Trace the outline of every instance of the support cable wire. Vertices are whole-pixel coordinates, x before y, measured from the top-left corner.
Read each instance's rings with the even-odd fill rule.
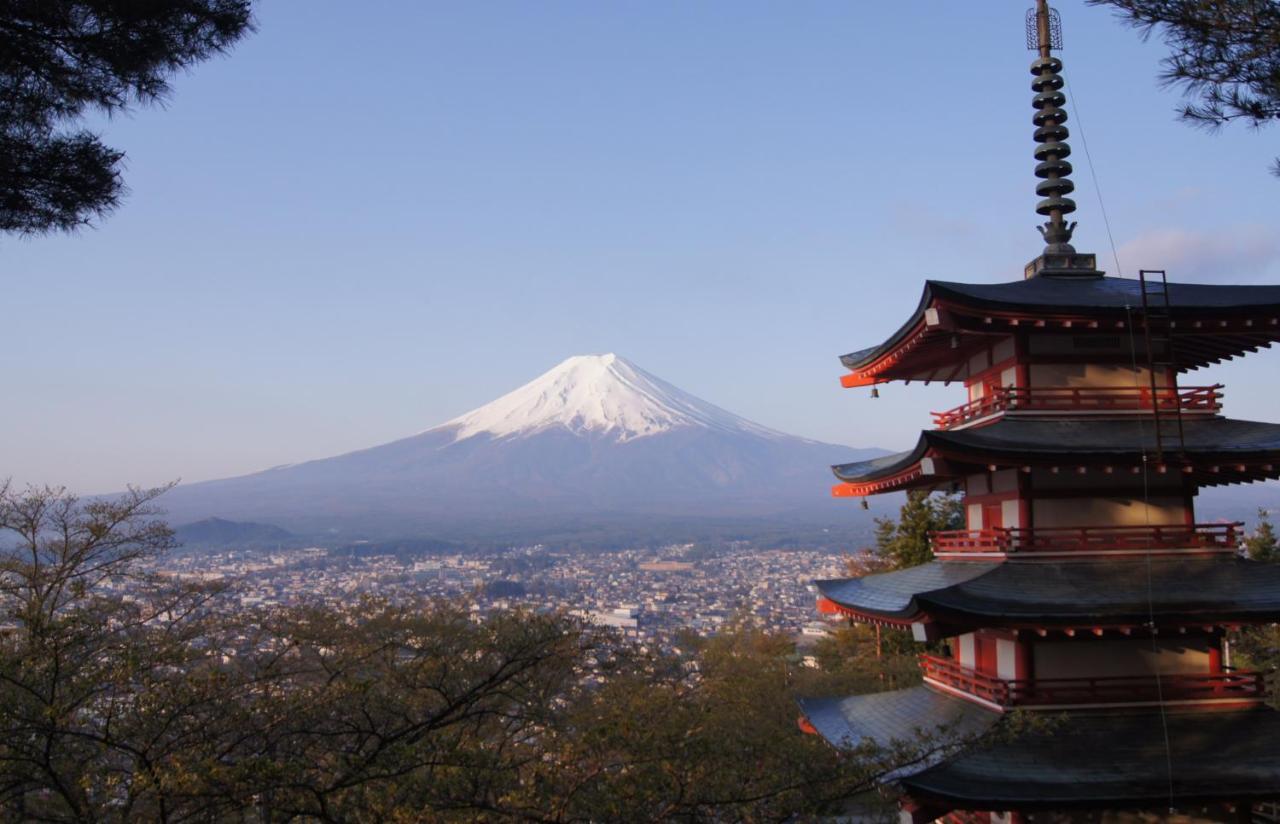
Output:
[[[1173,813],[1175,804],[1174,771],[1167,716],[1164,700],[1163,684],[1158,665],[1159,648],[1154,606],[1152,557],[1149,550],[1145,555],[1148,619],[1153,655],[1157,660],[1154,674],[1165,753],[1169,811]],[[1114,235],[1088,142],[1078,98],[1064,76],[1064,87],[1072,113],[1077,123],[1077,130],[1086,159],[1118,276],[1123,277],[1123,272]],[[1150,463],[1145,441],[1145,425],[1143,416],[1138,416],[1139,432],[1139,446],[1141,457],[1145,525],[1151,527],[1150,494]],[[1130,344],[1131,364],[1135,388],[1140,392],[1142,388],[1137,365],[1137,344],[1133,324],[1132,306],[1125,305]],[[1158,398],[1153,390],[1151,401],[1154,410],[1158,416]],[[1158,417],[1156,423],[1156,438],[1160,437]],[[1148,361],[1153,354],[1148,346]],[[1144,325],[1149,320],[1144,314]]]
[[[1067,103],[1077,124],[1076,130],[1079,135],[1081,144],[1084,152],[1097,199],[1115,264],[1117,276],[1124,277],[1111,225],[1087,139],[1078,98],[1063,74],[1064,90],[1067,96]]]
[[[1160,653],[1154,607],[1152,556],[1150,545],[1145,559],[1148,619],[1153,657],[1155,661],[1154,674],[1165,752],[1169,811],[1174,814],[1175,808],[1174,770],[1167,716],[1165,707],[1162,678],[1159,669],[1159,657]],[[1144,416],[1138,414],[1139,448],[1141,456],[1144,515],[1147,528],[1151,527],[1149,457],[1146,447]],[[1126,323],[1129,334],[1131,361],[1135,388],[1141,391],[1136,351],[1137,345],[1134,329],[1132,307],[1125,305]],[[1158,400],[1152,395],[1153,410]]]
[[[1174,814],[1175,794],[1173,758],[1163,691],[1163,683],[1159,670],[1159,648],[1154,606],[1153,575],[1151,553],[1149,545],[1145,558],[1148,619],[1153,655],[1156,660],[1154,676],[1156,686],[1165,753],[1169,811]],[[1115,264],[1117,276],[1124,277],[1113,232],[1089,146],[1077,97],[1063,76],[1064,91],[1078,126],[1077,130],[1079,134]],[[1141,457],[1144,511],[1146,526],[1151,527],[1150,480],[1150,457],[1146,448],[1144,416],[1139,415],[1139,449]],[[1133,307],[1126,305],[1125,310],[1129,335],[1131,362],[1135,387],[1140,393],[1142,389],[1138,371],[1136,337],[1133,326]],[[1158,399],[1153,391],[1151,400],[1156,418],[1156,439],[1160,438],[1158,414]],[[1148,344],[1148,362],[1153,354]],[[1144,311],[1144,325],[1150,320]],[[1145,293],[1142,301],[1146,304]]]

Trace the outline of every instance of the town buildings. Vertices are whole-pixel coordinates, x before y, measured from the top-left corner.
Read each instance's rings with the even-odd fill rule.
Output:
[[[688,544],[587,553],[543,545],[509,548],[490,552],[399,555],[379,552],[356,554],[340,549],[221,550],[182,554],[162,561],[160,571],[195,581],[216,581],[226,584],[228,608],[275,608],[310,603],[342,605],[364,595],[407,604],[433,598],[463,599],[479,614],[514,607],[571,612],[614,628],[633,641],[661,649],[676,643],[683,632],[712,635],[739,616],[749,617],[765,629],[792,635],[807,644],[823,634],[813,615],[814,588],[811,581],[815,568],[833,576],[845,567],[841,555],[819,550],[765,550],[746,543],[709,551]]]

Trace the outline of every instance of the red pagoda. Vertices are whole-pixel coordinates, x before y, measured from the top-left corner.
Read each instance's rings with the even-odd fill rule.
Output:
[[[1168,283],[1163,273],[1144,272],[1137,280],[1106,276],[1072,246],[1069,150],[1056,13],[1042,0],[1028,16],[1029,44],[1040,53],[1031,65],[1039,203],[1045,248],[1017,281],[989,285],[927,281],[917,310],[888,341],[843,357],[845,387],[865,387],[896,380],[965,384],[966,403],[938,414],[911,451],[836,468],[835,496],[859,497],[902,490],[961,492],[967,529],[932,535],[934,560],[922,566],[862,578],[818,581],[819,609],[861,622],[906,629],[945,653],[921,655],[923,685],[896,692],[802,701],[803,725],[839,748],[906,740],[938,727],[976,745],[954,747],[890,778],[900,793],[903,821],[998,822],[1092,820],[1103,811],[1204,811],[1195,815],[1249,821],[1253,805],[1280,798],[1280,713],[1268,706],[1264,675],[1231,668],[1226,633],[1234,628],[1280,621],[1280,567],[1242,559],[1240,524],[1196,522],[1195,497],[1202,487],[1280,478],[1280,425],[1225,418],[1221,385],[1182,386],[1182,374],[1280,341],[1280,287]],[[981,739],[1012,709],[1046,714],[1051,720],[1017,735]]]

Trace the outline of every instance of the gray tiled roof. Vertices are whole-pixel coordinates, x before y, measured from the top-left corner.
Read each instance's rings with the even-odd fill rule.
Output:
[[[850,749],[869,741],[885,747],[895,742],[910,742],[923,735],[937,735],[943,742],[949,739],[968,740],[984,731],[998,721],[999,715],[969,702],[951,697],[924,686],[917,686],[909,689],[839,698],[800,699],[801,711],[812,726],[833,746]]]
[[[1049,728],[966,751],[900,781],[914,797],[939,800],[976,809],[1047,808],[1085,803],[1093,807],[1148,803],[1161,806],[1181,802],[1280,798],[1280,713],[1264,708],[1237,711],[1171,712],[1166,716],[1169,747],[1166,755],[1164,724],[1158,712],[1076,713],[1052,723]]]
[[[1213,559],[1154,558],[1072,562],[980,564],[934,562],[914,568],[856,579],[827,580],[815,582],[822,595],[850,609],[891,618],[911,618],[919,614],[960,616],[982,619],[994,625],[1032,621],[1075,623],[1140,623],[1153,614],[1158,618],[1280,620],[1280,567],[1230,557]]]
[[[1037,311],[1123,317],[1127,307],[1141,307],[1140,283],[1135,279],[1109,278],[1081,278],[1065,279],[1038,277],[989,285],[927,280],[919,305],[907,322],[884,343],[841,356],[841,361],[848,369],[858,369],[892,347],[916,324],[924,311],[935,299],[944,300],[954,305],[1010,311],[1022,310],[1033,313]],[[1236,314],[1280,311],[1280,286],[1269,285],[1197,284],[1170,282],[1168,292],[1173,315],[1208,309],[1220,314]]]
[[[955,431],[930,432],[930,441],[940,446],[955,446],[983,452],[1027,452],[1069,456],[1090,453],[1115,454],[1132,454],[1155,451],[1156,433],[1152,419],[1140,417],[1123,419],[1063,419],[1057,420],[1005,418],[992,425]],[[1280,450],[1280,424],[1229,419],[1224,417],[1188,417],[1183,422],[1185,448],[1189,453],[1230,454]]]
[[[999,564],[969,563],[944,563],[934,562],[894,572],[856,578],[820,580],[813,582],[820,593],[838,604],[891,617],[906,617],[916,611],[915,598],[921,593],[944,590],[956,584],[976,578],[994,570]]]
[[[958,455],[971,454],[983,460],[1019,456],[1067,461],[1088,456],[1136,457],[1156,451],[1155,430],[1151,419],[1023,419],[1008,417],[986,426],[954,431],[931,430],[922,433],[915,449],[869,461],[832,466],[835,476],[845,482],[862,482],[889,476],[917,462],[930,447]],[[1216,417],[1183,419],[1185,451],[1193,459],[1229,461],[1240,457],[1261,458],[1274,452],[1280,464],[1280,424],[1237,420]]]
[[[928,281],[927,286],[937,297],[1009,308],[1051,308],[1055,310],[1092,310],[1101,309],[1122,310],[1126,307],[1141,307],[1141,283],[1135,278],[1118,278],[1114,277],[1071,279],[1038,277],[994,284]],[[1186,309],[1248,310],[1262,307],[1280,307],[1280,285],[1195,284],[1171,281],[1168,285],[1168,297],[1173,310]]]

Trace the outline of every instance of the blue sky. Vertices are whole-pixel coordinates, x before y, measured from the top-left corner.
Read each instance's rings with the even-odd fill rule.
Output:
[[[838,354],[880,341],[914,308],[924,278],[1011,281],[1038,251],[1023,3],[670,0],[623,2],[335,2],[270,0],[257,6],[259,30],[230,54],[176,78],[171,101],[102,124],[108,142],[127,151],[129,195],[118,213],[79,235],[0,240],[7,309],[0,363],[8,391],[0,412],[0,476],[94,492],[173,479],[201,480],[347,451],[420,431],[498,396],[572,354],[615,351],[687,390],[770,426],[827,441],[895,447],[911,443],[930,410],[959,403],[960,388],[889,387],[879,401],[838,387]],[[1105,11],[1062,0],[1081,225],[1075,243],[1115,270],[1078,130],[1084,124],[1125,272],[1164,266],[1175,280],[1273,282],[1280,278],[1280,250],[1274,226],[1280,182],[1266,173],[1280,133],[1228,130],[1212,136],[1174,122],[1178,97],[1155,80],[1164,45],[1143,42]],[[1267,353],[1189,378],[1188,383],[1228,382],[1228,411],[1241,418],[1274,418],[1276,355]]]

